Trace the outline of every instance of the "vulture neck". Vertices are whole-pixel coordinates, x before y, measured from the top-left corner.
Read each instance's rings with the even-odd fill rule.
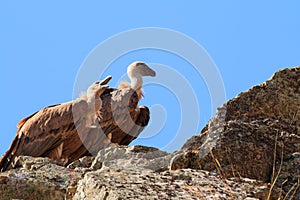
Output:
[[[136,73],[131,73],[133,74],[128,74],[131,81],[130,87],[136,91],[138,95],[138,97],[140,100],[143,95],[142,92],[142,88],[141,90],[143,82],[142,77],[140,74]]]
[[[136,76],[132,78],[131,79],[131,88],[135,90],[141,89],[143,82],[142,77],[140,76]]]

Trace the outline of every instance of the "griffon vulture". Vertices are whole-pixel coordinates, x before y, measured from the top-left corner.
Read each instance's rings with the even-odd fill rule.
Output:
[[[65,166],[77,159],[86,155],[96,155],[99,150],[109,144],[114,143],[122,145],[127,145],[138,136],[143,129],[149,122],[150,114],[149,109],[144,106],[137,106],[142,94],[142,76],[156,76],[155,72],[143,62],[134,62],[127,68],[127,73],[132,83],[121,83],[117,89],[110,88],[106,85],[111,78],[110,76],[101,81],[94,82],[88,89],[86,94],[75,100],[70,102],[49,106],[21,120],[17,125],[18,128],[16,136],[7,152],[2,157],[0,161],[0,171],[4,171],[9,169],[18,167],[17,156],[24,155],[38,157],[48,157],[53,159]]]

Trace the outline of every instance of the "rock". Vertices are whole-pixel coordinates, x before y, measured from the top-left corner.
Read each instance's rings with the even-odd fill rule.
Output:
[[[101,200],[108,199],[163,199],[223,199],[243,199],[251,197],[254,199],[266,199],[269,191],[268,187],[269,186],[257,181],[248,179],[224,180],[220,178],[217,174],[202,171],[187,169],[172,171],[165,171],[160,173],[124,171],[117,171],[107,168],[87,173],[83,179],[79,183],[74,199],[87,199],[97,199]]]
[[[29,170],[38,169],[48,164],[58,164],[58,162],[46,157],[40,157],[22,156],[18,156],[16,159],[16,165]]]
[[[52,163],[49,159],[39,158],[34,158],[27,156],[21,159],[32,165],[28,168],[26,164],[24,169],[23,167],[17,169],[13,169],[2,173],[0,173],[0,200],[21,199],[62,199],[69,199],[73,196],[76,189],[77,183],[79,179],[83,176],[73,170],[62,167]],[[40,167],[31,167],[37,165]]]
[[[298,159],[292,156],[300,152],[300,89],[300,67],[289,69],[285,69],[278,72],[270,79],[264,83],[254,87],[248,91],[240,94],[219,108],[216,115],[202,131],[199,136],[194,136],[185,143],[179,153],[173,157],[170,165],[170,169],[181,169],[185,168],[200,169],[218,172],[223,178],[236,177],[246,177],[256,179],[265,182],[273,182],[278,172],[280,177],[276,180],[275,186],[280,189],[283,185],[284,194],[295,192],[296,197],[300,199],[299,189],[296,191],[297,186],[299,186],[300,168],[300,164]]]
[[[70,167],[75,167],[74,169],[68,168],[55,164],[48,159],[28,157],[23,158],[20,160],[26,160],[33,166],[41,165],[38,167],[22,167],[5,172],[0,174],[0,199],[87,199],[190,199],[199,199],[203,198],[220,199],[229,199],[227,198],[242,199],[249,197],[263,199],[268,195],[268,191],[269,186],[259,181],[247,179],[235,179],[227,180],[222,178],[216,173],[200,170],[182,169],[184,170],[156,170],[163,168],[168,162],[164,162],[160,165],[156,162],[165,157],[171,158],[171,154],[166,153],[154,148],[141,146],[127,147],[121,146],[119,147],[109,147],[95,158],[91,157],[85,157],[76,162],[71,163]],[[98,169],[91,167],[96,162],[103,162],[102,168]],[[278,190],[274,190],[273,195],[278,194]],[[76,166],[75,163],[86,163],[86,165],[80,164]],[[100,155],[104,155],[105,159],[100,158]],[[115,158],[118,162],[112,162]],[[151,164],[157,167],[150,167]]]
[[[300,108],[300,66],[295,68],[289,68],[281,70],[275,73],[270,79],[263,83],[257,86],[255,86],[248,91],[242,93],[232,100],[226,103],[226,121],[234,120],[239,119],[243,121],[250,121],[255,120],[259,118],[273,118],[278,119],[287,123],[299,125],[300,121],[299,119],[300,115],[299,106]]]
[[[161,171],[167,169],[169,165],[172,156],[165,152],[155,148],[142,146],[137,145],[132,147],[123,146],[115,147],[110,147],[100,150],[97,155],[91,167],[94,169],[100,169],[94,166],[102,166],[117,170],[130,171],[139,171],[146,170],[154,172],[157,171]]]
[[[27,167],[28,165],[2,173],[0,176],[0,199],[92,199],[198,199],[204,198],[226,199],[230,198],[243,199],[247,197],[264,198],[268,193],[268,185],[258,181],[246,179],[239,179],[225,180],[215,173],[187,169],[170,171],[165,169],[159,170],[169,164],[170,160],[159,163],[160,161],[164,161],[165,157],[171,158],[172,155],[154,148],[139,146],[129,147],[122,146],[118,147],[109,147],[102,152],[100,152],[96,158],[90,157],[84,157],[77,162],[71,163],[69,167],[75,167],[74,169],[61,166],[56,164],[48,158],[35,158],[27,156],[19,159],[23,162],[30,163],[30,166],[40,166],[38,167]],[[98,169],[91,167],[98,162],[103,162],[102,168]]]
[[[77,160],[76,160],[68,165],[67,168],[73,169],[78,168],[89,168],[91,166],[94,159],[94,157],[90,156],[85,156],[81,158]]]

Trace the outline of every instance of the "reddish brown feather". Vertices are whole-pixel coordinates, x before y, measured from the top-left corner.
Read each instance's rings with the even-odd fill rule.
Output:
[[[79,158],[86,155],[95,154],[104,146],[108,143],[106,135],[110,137],[112,142],[123,145],[127,145],[139,135],[139,134],[148,123],[150,114],[148,108],[144,107],[137,109],[139,98],[136,92],[129,88],[119,89],[120,90],[108,88],[101,96],[102,102],[102,107],[100,111],[102,114],[102,119],[98,118],[101,127],[94,129],[86,127],[85,115],[87,108],[86,100],[80,99],[74,101],[47,107],[23,119],[17,124],[18,128],[17,134],[7,152],[2,158],[0,162],[0,171],[4,171],[16,167],[16,156],[23,155],[49,157],[58,161],[64,166]],[[77,115],[72,115],[75,108]],[[123,126],[127,128],[124,130]]]

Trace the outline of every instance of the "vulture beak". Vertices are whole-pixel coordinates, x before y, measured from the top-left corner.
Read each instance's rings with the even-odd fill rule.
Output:
[[[94,82],[87,90],[87,95],[88,99],[91,98],[98,97],[110,86],[106,85],[109,81],[110,81],[112,77],[110,76],[109,76],[104,79],[103,80]]]
[[[108,76],[100,82],[100,85],[103,85],[107,86],[106,89],[108,86],[104,84],[107,84],[112,78],[112,76]]]
[[[155,77],[156,76],[156,72],[152,69],[146,65],[144,65],[143,74],[141,75],[146,76],[150,76]]]

